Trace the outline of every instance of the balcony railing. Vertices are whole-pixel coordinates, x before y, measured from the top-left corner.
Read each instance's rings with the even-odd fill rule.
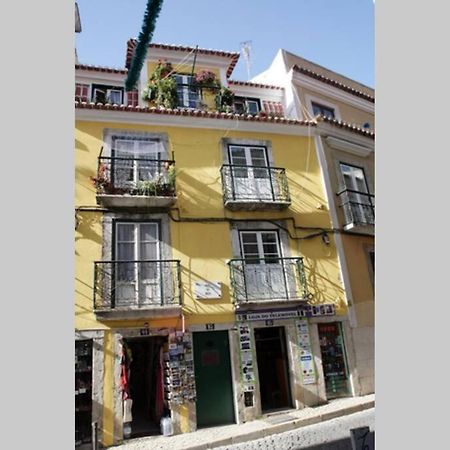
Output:
[[[97,200],[106,206],[169,206],[174,203],[176,194],[175,187],[175,162],[171,160],[158,160],[146,158],[110,157],[99,156],[98,161],[98,167],[97,176],[94,180],[97,191]],[[120,199],[121,196],[134,197],[126,200]],[[147,204],[142,204],[144,199]]]
[[[224,164],[221,169],[224,204],[230,209],[262,209],[266,208],[280,209],[287,208],[291,202],[286,174],[284,168]]]
[[[128,261],[101,261],[95,262],[94,285],[94,310],[97,312],[117,309],[122,310],[134,310],[175,306],[181,305],[181,291],[180,260],[146,260],[142,261],[130,260]]]
[[[349,189],[344,189],[337,193],[337,195],[341,201],[340,205],[343,209],[345,221],[345,226],[354,225],[356,226],[361,225],[366,226],[375,224],[375,195]]]
[[[241,305],[248,303],[263,303],[269,301],[291,301],[308,300],[310,296],[307,285],[304,267],[302,258],[297,257],[279,258],[274,258],[255,259],[233,259],[229,262],[234,300],[236,304]]]

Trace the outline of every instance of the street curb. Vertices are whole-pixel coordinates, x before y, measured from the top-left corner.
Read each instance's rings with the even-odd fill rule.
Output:
[[[346,407],[333,411],[328,412],[312,417],[296,419],[281,424],[269,425],[263,429],[249,432],[232,437],[219,439],[213,441],[209,443],[186,447],[184,450],[198,450],[213,449],[219,447],[246,442],[270,436],[271,435],[282,433],[329,420],[373,408],[375,405],[375,401],[371,400],[360,404]]]

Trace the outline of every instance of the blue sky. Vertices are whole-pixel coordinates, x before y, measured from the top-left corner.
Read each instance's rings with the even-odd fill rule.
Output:
[[[151,42],[186,45],[230,51],[240,51],[240,42],[251,41],[251,77],[267,68],[278,50],[282,48],[374,88],[374,0],[271,0],[165,0]],[[137,37],[141,29],[143,16],[147,0],[78,0],[83,31],[76,36],[78,58],[81,63],[123,67],[125,62],[126,42],[130,37]],[[233,79],[248,80],[247,71],[243,55],[232,74]]]

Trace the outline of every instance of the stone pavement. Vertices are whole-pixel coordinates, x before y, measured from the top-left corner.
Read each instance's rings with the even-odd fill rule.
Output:
[[[350,435],[350,430],[354,428],[369,427],[370,432],[365,437],[364,442],[360,442],[361,446],[358,448],[365,448],[368,450],[374,450],[375,432],[375,415],[374,408],[339,417],[315,424],[306,426],[287,432],[275,434],[259,439],[225,446],[216,448],[216,450],[303,450],[353,450]]]
[[[188,433],[167,437],[161,435],[128,440],[122,445],[110,447],[110,449],[119,450],[203,450],[224,446],[229,447],[233,444],[259,439],[268,436],[289,431],[306,426],[369,409],[374,407],[375,397],[373,394],[365,396],[333,400],[326,405],[298,410],[289,409],[280,413],[266,415],[257,420],[245,423],[200,429],[192,433]]]

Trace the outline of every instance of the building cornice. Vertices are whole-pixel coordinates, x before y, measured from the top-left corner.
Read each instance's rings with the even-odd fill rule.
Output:
[[[247,131],[252,132],[307,136],[312,134],[311,129],[317,125],[314,121],[299,121],[291,119],[267,117],[248,116],[236,114],[196,112],[185,110],[166,110],[155,108],[142,108],[125,106],[92,104],[76,102],[75,117],[78,121],[109,122],[127,124],[154,125],[193,128],[199,128]]]
[[[334,99],[348,104],[352,106],[372,114],[376,113],[374,103],[354,95],[341,90],[339,88],[331,86],[301,73],[291,70],[293,83],[297,85]]]
[[[324,138],[326,142],[332,148],[363,157],[366,157],[375,151],[373,146],[369,147],[365,145],[362,145],[358,143],[352,142],[348,140],[339,138],[332,136],[328,136]]]

